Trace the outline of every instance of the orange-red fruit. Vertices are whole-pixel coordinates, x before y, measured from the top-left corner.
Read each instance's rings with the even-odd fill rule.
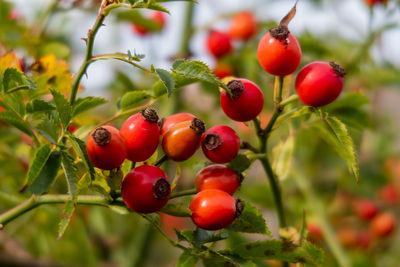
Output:
[[[160,121],[161,135],[162,135],[168,130],[176,124],[182,122],[186,121],[190,121],[194,119],[195,117],[195,116],[189,113],[177,113],[172,115],[167,117],[168,118],[164,118]]]
[[[117,129],[111,126],[105,126],[99,127],[92,131],[89,136],[87,141],[86,148],[89,159],[95,167],[105,170],[109,170],[114,169],[118,167],[122,164],[126,157],[127,153],[126,142]]]
[[[149,165],[143,165],[133,169],[127,174],[122,183],[121,192],[123,200],[130,209],[140,213],[151,213],[159,210],[168,202],[170,194],[170,186],[168,178],[163,170],[155,166]]]
[[[244,11],[236,14],[233,18],[230,25],[229,34],[232,38],[242,40],[247,40],[254,36],[256,32],[257,24],[256,20],[251,12]]]
[[[378,212],[378,208],[374,201],[367,200],[359,200],[355,202],[354,207],[358,217],[363,220],[369,220],[373,218]]]
[[[204,123],[200,119],[195,118],[190,121],[186,121],[178,123],[173,126],[163,135],[162,144],[162,148],[165,154],[170,158],[175,161],[183,161],[189,159],[196,151],[199,148],[200,144],[201,137],[205,129]]]
[[[198,192],[209,189],[218,189],[226,192],[231,195],[233,195],[239,187],[241,183],[242,177],[235,171],[224,165],[218,164],[210,165],[202,169],[196,176],[195,181],[195,185]]]
[[[160,27],[160,30],[164,27],[165,23],[165,15],[164,13],[159,11],[154,11],[150,17],[150,19],[157,23]],[[132,27],[133,31],[140,35],[145,35],[149,33],[149,30],[144,27],[137,24],[133,24]]]
[[[371,222],[370,226],[370,230],[371,234],[375,237],[386,237],[392,233],[395,230],[396,226],[395,216],[392,213],[388,212],[384,212],[386,213],[377,214],[379,215],[375,216]]]
[[[295,87],[300,100],[306,105],[314,107],[318,107],[326,105],[334,101],[340,94],[343,88],[343,80],[345,72],[339,65],[333,62],[314,62],[303,67],[296,77]]]
[[[232,49],[231,40],[228,34],[225,33],[220,31],[212,30],[209,34],[206,40],[206,46],[208,50],[211,54],[217,58],[221,57],[231,52]]]
[[[312,223],[307,223],[307,224],[306,228],[309,233],[309,238],[314,241],[319,241],[323,239],[323,234],[321,229],[318,224]]]
[[[157,148],[159,142],[160,134],[160,130],[158,124],[158,116],[155,110],[149,108],[128,118],[123,124],[120,130],[121,135],[125,138],[127,147],[127,158],[132,161],[136,162],[145,161],[154,153]]]
[[[387,204],[393,205],[398,203],[399,195],[399,193],[396,187],[392,184],[387,184],[389,185],[386,185],[380,189],[379,194],[380,199]]]
[[[211,161],[215,163],[227,163],[231,161],[235,158],[239,151],[240,147],[240,140],[238,136],[234,130],[228,126],[218,125],[211,128],[204,133],[201,140],[202,149],[205,156]]]
[[[271,29],[268,33],[264,35],[260,41],[258,46],[257,53],[258,60],[263,69],[269,73],[278,76],[284,76],[288,75],[292,73],[296,70],[300,63],[301,57],[301,49],[299,44],[297,40],[287,29],[288,28],[282,30],[281,26]]]
[[[236,217],[240,216],[241,213],[244,207],[243,203],[239,200],[235,200],[232,196],[225,192],[217,189],[207,189],[196,194],[191,201],[190,206],[192,213],[192,219],[195,224],[199,227],[206,230],[218,230],[226,227],[234,221]]]
[[[260,88],[256,84],[249,80],[245,79],[238,79],[231,80],[227,85],[228,89],[231,92],[231,96],[224,90],[221,92],[220,101],[221,106],[224,112],[227,116],[233,120],[242,122],[251,120],[257,117],[261,111],[264,103],[263,94]]]

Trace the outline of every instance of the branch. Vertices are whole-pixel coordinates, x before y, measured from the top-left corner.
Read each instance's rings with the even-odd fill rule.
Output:
[[[99,60],[103,60],[114,59],[125,62],[148,73],[154,73],[151,70],[141,66],[130,60],[128,55],[121,53],[114,53],[112,54],[105,54],[93,56],[89,61],[89,64],[95,61]]]

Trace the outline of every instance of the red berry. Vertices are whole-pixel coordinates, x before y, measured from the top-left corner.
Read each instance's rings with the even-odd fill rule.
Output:
[[[103,126],[97,128],[89,135],[86,146],[87,153],[90,160],[95,167],[105,170],[109,170],[114,169],[118,167],[122,164],[126,157],[127,153],[126,143],[124,139],[120,133],[117,129],[111,126]]]
[[[195,116],[189,113],[177,113],[162,119],[161,120],[160,122],[161,134],[162,135],[168,130],[176,124],[182,122],[186,121],[190,121],[194,119],[195,117]]]
[[[218,230],[226,227],[234,221],[236,217],[240,216],[241,213],[244,207],[243,203],[239,200],[235,200],[232,196],[225,192],[217,189],[207,189],[196,194],[191,201],[190,206],[192,213],[192,219],[195,224],[199,227],[206,230]]]
[[[314,62],[305,66],[299,73],[296,78],[295,87],[301,101],[308,106],[317,107],[326,105],[334,101],[341,93],[343,86],[343,78],[345,74],[344,70],[337,64],[333,62]]]
[[[201,120],[195,118],[191,121],[186,121],[176,124],[172,127],[163,135],[162,144],[162,148],[165,154],[170,158],[175,161],[184,161],[190,158],[196,151],[199,148],[201,136],[205,129],[204,124]]]
[[[160,28],[160,30],[164,27],[165,23],[165,17],[164,13],[159,11],[154,11],[150,17],[150,20],[152,20],[158,24]],[[149,33],[149,30],[146,28],[137,24],[133,24],[132,27],[133,31],[139,34],[140,35],[145,35]]]
[[[278,76],[285,76],[294,72],[300,64],[301,56],[301,49],[297,40],[289,31],[286,27],[278,26],[278,27],[271,29],[268,33],[263,36],[258,45],[257,54],[258,60],[263,69],[269,73]]]
[[[388,184],[381,188],[379,192],[379,196],[383,202],[387,203],[385,204],[393,205],[398,203],[399,195],[399,193],[397,189],[394,185],[390,184]]]
[[[312,223],[307,223],[307,224],[306,228],[309,233],[309,234],[308,238],[314,242],[318,242],[322,240],[323,238],[323,234],[321,229],[318,224]]]
[[[386,5],[387,4],[387,0],[364,0],[364,1],[368,6],[372,7],[377,4],[382,4]]]
[[[374,202],[369,200],[358,200],[354,205],[355,210],[359,218],[363,220],[369,220],[373,218],[377,213],[378,212],[378,208]]]
[[[22,59],[18,59],[18,63],[21,71],[24,72],[25,72],[25,68],[24,63]]]
[[[132,161],[136,162],[145,161],[154,153],[157,148],[159,141],[160,134],[160,130],[158,124],[158,116],[155,110],[149,108],[130,117],[125,121],[120,130],[121,135],[125,138],[127,146],[127,158]]]
[[[245,12],[240,12],[235,15],[232,20],[231,23],[229,31],[229,35],[233,38],[235,39],[246,40],[250,39],[255,34],[257,26],[257,24],[253,14],[250,12],[243,11]]]
[[[234,72],[233,68],[229,65],[220,63],[218,63],[215,68],[213,72],[214,72],[215,76],[216,76],[220,79],[222,79],[228,76],[232,76]]]
[[[227,116],[233,120],[242,122],[251,120],[257,117],[257,115],[261,112],[264,103],[263,94],[260,88],[256,84],[249,80],[245,79],[234,79],[227,84],[232,96],[230,96],[224,89],[221,93],[220,100],[221,106],[224,112]]]
[[[195,185],[198,192],[209,189],[218,189],[226,192],[231,195],[233,195],[241,184],[242,176],[233,170],[228,167],[224,165],[217,164],[215,165],[210,165],[202,169],[196,176],[195,181]]]
[[[339,240],[342,245],[346,247],[354,248],[357,246],[358,242],[358,233],[356,229],[354,228],[342,228],[344,229],[340,229],[337,234]]]
[[[122,183],[121,193],[124,201],[129,208],[140,213],[151,213],[159,210],[168,202],[170,194],[170,186],[168,178],[163,170],[155,166],[149,165],[143,165],[133,169],[127,174]]]
[[[218,58],[223,56],[231,52],[232,48],[231,41],[229,35],[223,32],[214,30],[210,32],[207,38],[206,43],[208,50],[211,54]]]
[[[218,125],[211,128],[203,134],[201,141],[203,153],[210,160],[215,163],[227,163],[231,161],[235,158],[239,151],[240,147],[240,141],[238,136],[235,131],[231,128],[227,126],[222,125]]]
[[[395,229],[396,225],[395,224],[395,218],[393,214],[389,212],[385,212],[387,213],[383,213],[376,215],[372,221],[371,220],[370,230],[371,234],[375,237],[386,237],[392,233]]]
[[[365,231],[362,231],[358,232],[358,240],[357,244],[359,249],[365,250],[369,248],[371,241],[371,237],[369,232],[364,230]]]

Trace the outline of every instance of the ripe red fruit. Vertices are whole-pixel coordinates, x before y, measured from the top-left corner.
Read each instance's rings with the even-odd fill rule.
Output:
[[[383,202],[384,202],[387,204],[393,205],[398,203],[399,195],[399,193],[397,189],[394,185],[390,184],[388,184],[381,188],[379,192],[379,196]]]
[[[354,207],[355,210],[359,218],[363,220],[369,220],[373,218],[378,212],[378,208],[376,204],[372,201],[368,200],[359,200],[355,202]]]
[[[307,224],[306,228],[309,233],[308,237],[313,243],[318,242],[322,240],[323,238],[323,234],[321,229],[318,224],[312,223],[307,223]]]
[[[209,33],[209,34],[206,40],[206,45],[209,52],[213,55],[218,58],[223,56],[231,52],[232,48],[231,41],[229,35],[223,32],[214,30]]]
[[[263,36],[258,45],[257,54],[258,60],[263,69],[269,73],[278,76],[285,76],[294,72],[300,64],[301,56],[301,48],[296,38],[291,34],[286,26],[278,26],[278,27],[271,29],[268,33]]]
[[[232,96],[230,96],[224,89],[221,93],[220,100],[221,106],[224,112],[227,116],[233,120],[242,122],[251,120],[257,117],[257,115],[261,112],[264,103],[263,94],[260,88],[256,84],[249,80],[245,79],[234,79],[227,84],[229,90]]]
[[[162,119],[160,121],[161,135],[162,135],[168,130],[176,124],[182,122],[186,121],[190,121],[194,119],[196,117],[195,116],[189,113],[177,113]]]
[[[343,246],[348,247],[355,248],[358,244],[358,233],[356,229],[352,228],[343,228],[338,231],[337,235],[340,242]]]
[[[240,185],[243,177],[235,171],[224,165],[217,164],[215,165],[210,165],[202,169],[196,176],[195,181],[195,185],[198,192],[209,189],[218,189],[226,192],[232,196],[236,191]]]
[[[395,229],[396,225],[395,224],[395,217],[392,213],[388,212],[387,212],[376,215],[371,222],[370,227],[370,231],[373,237],[386,237],[392,233]]]
[[[127,158],[132,161],[137,162],[146,160],[154,153],[157,148],[159,141],[160,134],[160,130],[158,124],[158,116],[155,110],[149,108],[128,118],[123,124],[120,130],[121,135],[125,138],[127,146]]]
[[[195,153],[199,146],[200,142],[201,136],[205,129],[204,123],[200,119],[195,118],[191,121],[186,121],[176,124],[172,127],[163,135],[162,144],[162,148],[166,155],[170,158],[175,161],[183,161],[188,159]]]
[[[233,222],[235,218],[239,217],[244,207],[244,203],[239,200],[235,200],[232,196],[225,192],[217,189],[207,189],[196,194],[191,201],[190,206],[192,213],[192,219],[195,224],[199,227],[206,230],[218,230],[226,227]]]
[[[218,125],[211,128],[204,133],[201,139],[201,143],[203,152],[206,157],[210,160],[215,163],[227,163],[231,161],[235,158],[239,151],[240,147],[240,140],[238,136],[235,131],[231,128],[227,126],[222,125]]]
[[[234,72],[233,68],[229,65],[220,63],[218,63],[215,68],[213,72],[214,72],[215,76],[216,76],[220,79],[222,79],[228,76],[232,76]]]
[[[255,34],[257,26],[257,24],[253,14],[250,12],[243,11],[245,12],[240,12],[235,15],[232,20],[231,23],[229,31],[229,35],[233,38],[235,39],[246,40],[250,39]]]
[[[358,238],[357,247],[360,249],[365,250],[369,248],[371,241],[371,237],[369,232],[364,230],[365,231],[362,231],[358,232]]]
[[[343,86],[343,79],[345,72],[339,65],[333,62],[314,62],[305,66],[299,73],[296,78],[295,87],[301,101],[308,106],[317,107],[326,105],[334,101],[341,93]]]
[[[170,194],[170,184],[168,178],[163,170],[155,166],[149,165],[143,165],[133,169],[127,174],[122,183],[121,193],[124,201],[129,208],[140,213],[151,213],[159,210],[168,202]]]
[[[370,7],[372,7],[377,4],[382,4],[386,5],[387,4],[387,0],[364,0],[365,3]]]
[[[164,13],[159,11],[154,11],[156,12],[153,12],[149,19],[152,20],[158,24],[160,28],[161,31],[165,24],[165,17]],[[149,33],[149,30],[146,28],[137,24],[133,24],[132,27],[133,31],[139,34],[140,35],[145,35]]]
[[[87,153],[90,160],[95,167],[105,170],[110,170],[118,167],[122,164],[126,157],[127,153],[126,142],[117,129],[111,126],[105,126],[99,127],[92,131],[89,136],[87,141],[86,148]]]

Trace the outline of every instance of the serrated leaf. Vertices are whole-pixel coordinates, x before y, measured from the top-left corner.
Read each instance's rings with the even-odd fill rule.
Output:
[[[147,8],[150,9],[160,11],[165,13],[170,14],[169,10],[164,7],[163,6],[159,4],[154,2],[150,2]]]
[[[57,240],[61,239],[67,228],[71,220],[73,214],[75,210],[75,203],[73,200],[69,200],[66,204],[64,210],[63,209],[63,214],[61,220],[59,224],[58,236]]]
[[[25,89],[31,89],[31,84],[21,71],[20,71],[15,68],[9,68],[4,72],[3,79],[3,88],[5,93],[9,93],[14,92],[18,90]]]
[[[56,177],[59,169],[61,165],[61,155],[59,151],[55,151],[50,154],[50,155],[38,176],[28,188],[28,192],[38,195],[48,192]]]
[[[289,173],[293,155],[295,146],[295,140],[293,135],[289,135],[289,137],[283,142],[281,141],[273,150],[273,161],[272,166],[275,172],[280,179],[282,179],[286,178]]]
[[[120,103],[120,107],[122,111],[133,108],[139,105],[141,101],[150,98],[150,94],[144,91],[133,91],[126,93],[122,98]]]
[[[70,121],[72,113],[72,108],[66,98],[57,91],[54,90],[50,90],[53,96],[53,99],[55,103],[57,112],[59,116],[60,121],[63,126],[64,129],[67,129],[67,127]]]
[[[43,100],[37,99],[35,99],[27,103],[26,107],[26,111],[29,113],[42,112],[48,112],[54,110],[55,110],[55,106]]]
[[[177,263],[176,267],[194,267],[198,261],[198,257],[191,255],[186,249],[180,256]]]
[[[304,106],[300,106],[302,107],[297,107],[284,113],[280,116],[278,118],[276,121],[276,125],[280,124],[289,119],[291,119],[306,115],[312,113],[312,107]]]
[[[210,243],[226,239],[230,236],[229,235],[227,232],[220,232],[210,231],[204,230],[200,228],[196,228],[196,229],[194,232],[194,237],[197,245],[203,244]]]
[[[243,201],[244,205],[244,208],[241,215],[235,219],[233,223],[226,228],[230,230],[237,232],[254,233],[258,233],[270,236],[272,236],[260,211],[253,206],[249,202]]]
[[[68,190],[71,197],[71,200],[74,200],[76,194],[77,188],[77,183],[79,179],[78,179],[76,166],[74,162],[74,160],[67,152],[63,151],[61,152],[62,160],[62,165],[66,179],[68,187]]]
[[[178,59],[174,61],[172,65],[172,68],[175,69],[181,64],[185,62],[187,60],[183,59]]]
[[[51,154],[51,149],[50,144],[44,144],[37,150],[31,162],[28,173],[27,174],[25,185],[26,185],[30,186],[35,180],[41,172]]]
[[[263,241],[259,241],[239,244],[238,246],[233,249],[234,253],[245,259],[259,260],[268,259],[272,259],[276,260],[296,263],[297,262],[302,263],[306,263],[315,266],[320,266],[323,262],[323,254],[322,250],[318,249],[308,242],[303,242],[300,246],[286,240],[265,240]]]
[[[175,86],[175,83],[174,78],[168,71],[161,69],[156,69],[156,72],[167,89],[168,95],[169,96],[171,95]]]
[[[11,111],[5,110],[7,111],[4,111],[0,112],[0,121],[2,121],[11,125],[15,127],[21,131],[31,136],[33,136],[34,135],[28,122],[25,121],[19,117],[19,115]]]
[[[181,230],[183,231],[177,230],[175,228],[175,232],[179,241],[186,241],[193,244],[195,243],[194,236],[194,231],[192,230]]]
[[[37,131],[41,133],[44,137],[52,143],[55,144],[57,143],[59,128],[57,124],[50,120],[45,118],[43,118],[40,123],[36,126]]]
[[[90,179],[93,180],[95,179],[95,171],[93,166],[89,159],[89,158],[86,151],[86,145],[83,141],[78,138],[71,136],[69,136],[69,140],[70,140],[72,145],[74,149],[82,160],[88,172]]]
[[[242,154],[238,154],[228,165],[228,167],[234,170],[239,173],[241,173],[247,169],[251,166],[251,162],[247,157],[246,155]]]
[[[84,98],[80,98],[75,102],[73,110],[73,114],[72,117],[74,117],[80,114],[105,103],[107,102],[107,100],[103,98],[99,97],[86,97]]]
[[[183,203],[176,201],[169,201],[160,211],[167,214],[174,216],[181,217],[190,217],[192,213],[188,206]]]

